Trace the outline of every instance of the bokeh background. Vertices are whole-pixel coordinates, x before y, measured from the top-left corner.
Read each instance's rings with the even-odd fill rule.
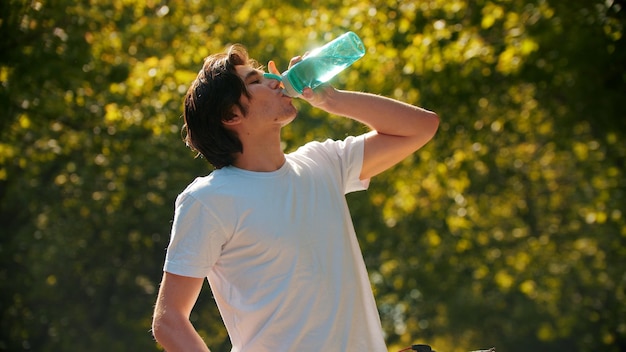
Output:
[[[238,41],[248,47],[252,56],[264,63],[271,59],[286,69],[289,59],[352,29],[365,41],[367,55],[331,81],[338,88],[374,92],[438,111],[443,122],[433,142],[403,163],[376,178],[368,191],[348,196],[391,352],[415,343],[428,343],[440,352],[458,352],[494,346],[506,352],[551,351],[626,351],[626,81],[625,2],[621,0],[326,0],[273,1],[269,0],[2,0],[0,10],[0,351],[158,351],[150,333],[151,316],[170,230],[175,196],[194,178],[212,171],[204,160],[196,158],[181,140],[181,99],[206,56]],[[301,116],[283,131],[286,152],[307,141],[364,132],[362,125],[312,109],[300,101]],[[231,346],[207,285],[193,312],[192,321],[214,351],[228,351]]]

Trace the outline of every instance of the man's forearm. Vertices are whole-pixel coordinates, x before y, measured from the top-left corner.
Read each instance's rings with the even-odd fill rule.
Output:
[[[166,351],[171,352],[185,351],[202,352],[208,352],[210,351],[206,344],[194,328],[192,324],[187,319],[176,321],[171,320],[173,319],[163,319],[154,324],[153,329],[153,334],[158,343],[162,345]]]
[[[323,100],[316,106],[330,113],[351,118],[363,123],[379,133],[397,136],[411,136],[422,133],[439,123],[437,115],[433,112],[392,99],[373,94],[338,90],[329,87],[323,93]]]

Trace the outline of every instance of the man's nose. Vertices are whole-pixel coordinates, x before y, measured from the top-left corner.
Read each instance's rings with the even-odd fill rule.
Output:
[[[270,73],[265,73],[263,74],[264,78],[268,79],[269,81],[270,86],[272,89],[283,88],[282,79],[283,78],[278,75]]]

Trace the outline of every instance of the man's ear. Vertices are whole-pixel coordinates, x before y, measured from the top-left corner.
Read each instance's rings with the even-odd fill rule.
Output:
[[[231,126],[236,125],[240,123],[243,117],[243,115],[239,107],[233,105],[231,113],[232,111],[232,115],[228,118],[222,119],[222,123],[227,126]]]

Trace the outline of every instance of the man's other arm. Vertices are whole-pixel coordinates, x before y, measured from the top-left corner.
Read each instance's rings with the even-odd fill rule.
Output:
[[[203,284],[203,278],[195,278],[182,276],[164,272],[155,307],[152,326],[152,333],[156,340],[160,344],[169,352],[186,351],[186,352],[197,351],[208,352],[208,348],[191,323],[189,317],[193,307],[195,304]]]

